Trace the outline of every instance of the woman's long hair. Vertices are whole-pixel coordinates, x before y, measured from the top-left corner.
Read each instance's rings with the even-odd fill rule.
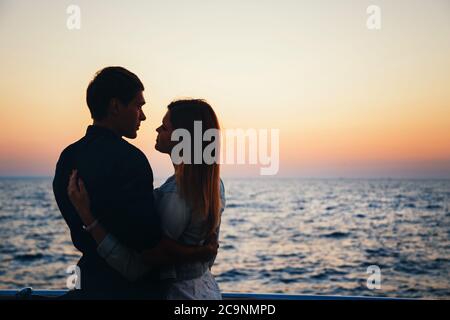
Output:
[[[173,128],[178,129],[183,128],[190,132],[191,140],[191,163],[182,163],[176,166],[175,171],[175,175],[179,192],[181,196],[191,207],[193,214],[198,214],[207,219],[207,225],[206,236],[210,236],[216,229],[220,223],[221,200],[220,195],[220,167],[218,159],[218,154],[211,154],[217,160],[210,164],[205,163],[203,156],[203,152],[206,146],[212,143],[203,141],[203,135],[207,129],[215,129],[220,130],[219,122],[215,113],[211,106],[206,101],[199,99],[184,99],[175,101],[169,104],[168,109],[170,112],[170,120]],[[201,121],[202,127],[201,134],[202,146],[201,163],[194,163],[194,140],[200,138],[194,136],[194,121]],[[219,152],[219,141],[214,141],[216,144],[215,152]]]

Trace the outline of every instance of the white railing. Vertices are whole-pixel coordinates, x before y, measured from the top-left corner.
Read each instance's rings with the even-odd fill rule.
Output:
[[[403,298],[379,297],[371,296],[350,296],[328,295],[308,295],[282,294],[260,293],[222,293],[223,300],[414,300],[410,298]],[[57,298],[68,292],[65,290],[34,290],[31,288],[25,288],[20,290],[0,290],[0,299],[33,299],[33,297],[40,298]]]

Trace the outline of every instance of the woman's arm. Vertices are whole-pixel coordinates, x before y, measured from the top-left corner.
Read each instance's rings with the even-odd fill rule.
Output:
[[[67,191],[70,199],[87,230],[95,240],[97,244],[101,243],[107,234],[106,230],[102,227],[94,217],[91,212],[90,207],[90,199],[82,180],[77,178],[77,170],[73,170],[69,180]]]
[[[123,245],[115,238],[110,234],[108,234],[104,227],[94,218],[90,209],[90,200],[82,179],[78,179],[76,170],[74,170],[70,177],[68,188],[68,194],[71,201],[79,215],[83,223],[86,227],[86,231],[88,231],[98,244],[97,251],[102,258],[114,269],[120,273],[130,281],[134,281],[150,271],[151,267],[143,262],[141,257],[135,251],[130,249]]]
[[[81,219],[98,245],[97,251],[111,266],[132,281],[135,280],[150,270],[152,266],[159,266],[164,265],[198,261],[207,261],[217,254],[218,242],[213,238],[206,246],[187,246],[178,244],[176,241],[164,236],[157,246],[145,250],[139,254],[123,245],[115,238],[107,232],[101,224],[94,218],[90,209],[90,203],[89,196],[85,188],[82,180],[77,178],[77,173],[75,169],[70,178],[68,189],[69,198],[76,209]]]
[[[208,241],[208,243],[202,246],[197,246],[181,245],[176,241],[166,236],[164,236],[156,247],[144,250],[141,254],[144,262],[149,265],[167,265],[201,261],[208,261],[217,254],[217,251],[219,246],[216,238],[211,237]]]

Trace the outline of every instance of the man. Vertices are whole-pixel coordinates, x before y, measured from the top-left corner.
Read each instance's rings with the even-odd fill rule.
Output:
[[[107,230],[127,246],[138,251],[157,246],[167,250],[168,254],[165,261],[175,262],[181,259],[207,259],[215,254],[216,244],[203,247],[182,247],[167,239],[162,239],[159,227],[159,220],[155,210],[153,194],[153,173],[146,157],[140,150],[124,140],[123,136],[132,139],[136,138],[140,123],[146,119],[142,108],[145,103],[143,95],[144,86],[136,75],[122,67],[107,67],[98,72],[87,88],[87,102],[94,124],[89,126],[84,137],[67,147],[61,154],[57,164],[53,185],[54,194],[59,208],[70,229],[74,246],[84,254],[78,263],[81,270],[81,290],[75,293],[82,298],[163,298],[164,291],[158,280],[159,273],[157,268],[135,283],[131,283],[109,266],[97,253],[97,245],[78,216],[67,195],[67,186],[72,169],[77,169],[80,177],[84,180],[87,190],[91,196],[91,208],[97,219]]]

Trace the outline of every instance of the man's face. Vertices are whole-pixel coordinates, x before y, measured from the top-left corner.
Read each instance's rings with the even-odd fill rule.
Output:
[[[137,130],[139,130],[140,123],[146,119],[146,117],[142,109],[143,105],[146,103],[142,91],[139,91],[131,102],[127,105],[120,104],[119,110],[117,115],[118,123],[118,128],[121,134],[122,135],[128,138],[133,139],[137,137]]]

